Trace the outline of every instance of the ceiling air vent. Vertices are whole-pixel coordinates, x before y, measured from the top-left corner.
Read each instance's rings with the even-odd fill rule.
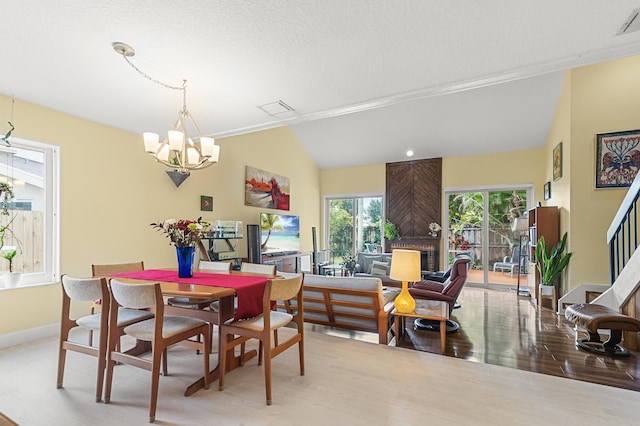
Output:
[[[640,18],[639,16],[640,12],[640,8],[639,8],[632,11],[632,12],[621,27],[617,34],[620,35],[638,31],[640,30]]]
[[[267,104],[265,104],[257,107],[269,115],[280,119],[285,118],[295,117],[297,114],[295,110],[281,100]]]

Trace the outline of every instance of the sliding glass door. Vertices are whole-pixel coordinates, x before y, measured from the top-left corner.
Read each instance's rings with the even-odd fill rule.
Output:
[[[382,196],[345,197],[327,198],[326,202],[325,225],[325,240],[332,256],[332,263],[340,263],[345,256],[362,251],[376,252],[381,243],[382,227]]]
[[[519,254],[527,252],[519,247],[523,242],[519,231],[513,229],[514,218],[523,217],[527,210],[527,200],[531,199],[532,186],[520,186],[500,188],[477,188],[461,190],[445,190],[448,233],[449,233],[448,246],[449,265],[453,263],[455,256],[463,254],[472,257],[472,265],[469,273],[468,284],[489,285],[517,286],[519,280],[525,279],[526,267],[526,259]]]

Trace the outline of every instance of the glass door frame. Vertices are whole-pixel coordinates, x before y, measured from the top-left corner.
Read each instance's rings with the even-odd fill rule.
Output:
[[[325,250],[330,249],[329,245],[330,237],[330,223],[329,225],[330,217],[330,201],[334,200],[347,199],[368,198],[381,198],[381,226],[384,224],[386,218],[385,197],[384,193],[376,192],[365,192],[367,193],[344,194],[340,194],[324,195],[324,204],[323,208],[324,212],[323,217],[323,237],[322,246]],[[357,252],[356,242],[356,238],[353,238],[352,251]],[[381,228],[381,243],[384,251],[384,232]],[[355,229],[357,217],[354,214],[354,229]]]
[[[443,231],[450,229],[449,216],[449,197],[451,194],[470,193],[483,193],[483,213],[482,236],[483,244],[481,249],[482,255],[483,283],[471,283],[471,285],[486,287],[490,287],[489,280],[489,269],[488,265],[489,259],[489,249],[488,245],[489,239],[489,217],[486,213],[489,207],[489,202],[488,193],[493,192],[520,190],[525,190],[527,195],[526,203],[524,212],[526,213],[532,206],[535,194],[535,184],[516,184],[506,185],[460,187],[451,187],[443,188],[443,225]],[[448,268],[448,256],[444,254],[448,252],[448,239],[444,237],[443,232],[443,257],[445,261],[445,269]]]

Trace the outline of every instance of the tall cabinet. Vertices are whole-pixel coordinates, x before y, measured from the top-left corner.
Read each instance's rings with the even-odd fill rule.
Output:
[[[560,236],[559,209],[555,206],[540,206],[529,210],[528,215],[529,237],[529,249],[528,253],[529,261],[527,277],[527,285],[532,299],[536,304],[539,296],[538,289],[540,282],[540,278],[537,266],[536,249],[537,242],[540,237],[544,236],[547,247],[553,247],[558,243]],[[556,289],[556,294],[559,294],[558,289]]]

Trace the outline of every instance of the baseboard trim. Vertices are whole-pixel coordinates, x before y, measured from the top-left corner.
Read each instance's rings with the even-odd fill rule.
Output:
[[[28,343],[45,338],[53,337],[58,335],[60,328],[60,324],[52,324],[44,326],[28,329],[0,335],[0,349],[4,349],[10,347]]]

